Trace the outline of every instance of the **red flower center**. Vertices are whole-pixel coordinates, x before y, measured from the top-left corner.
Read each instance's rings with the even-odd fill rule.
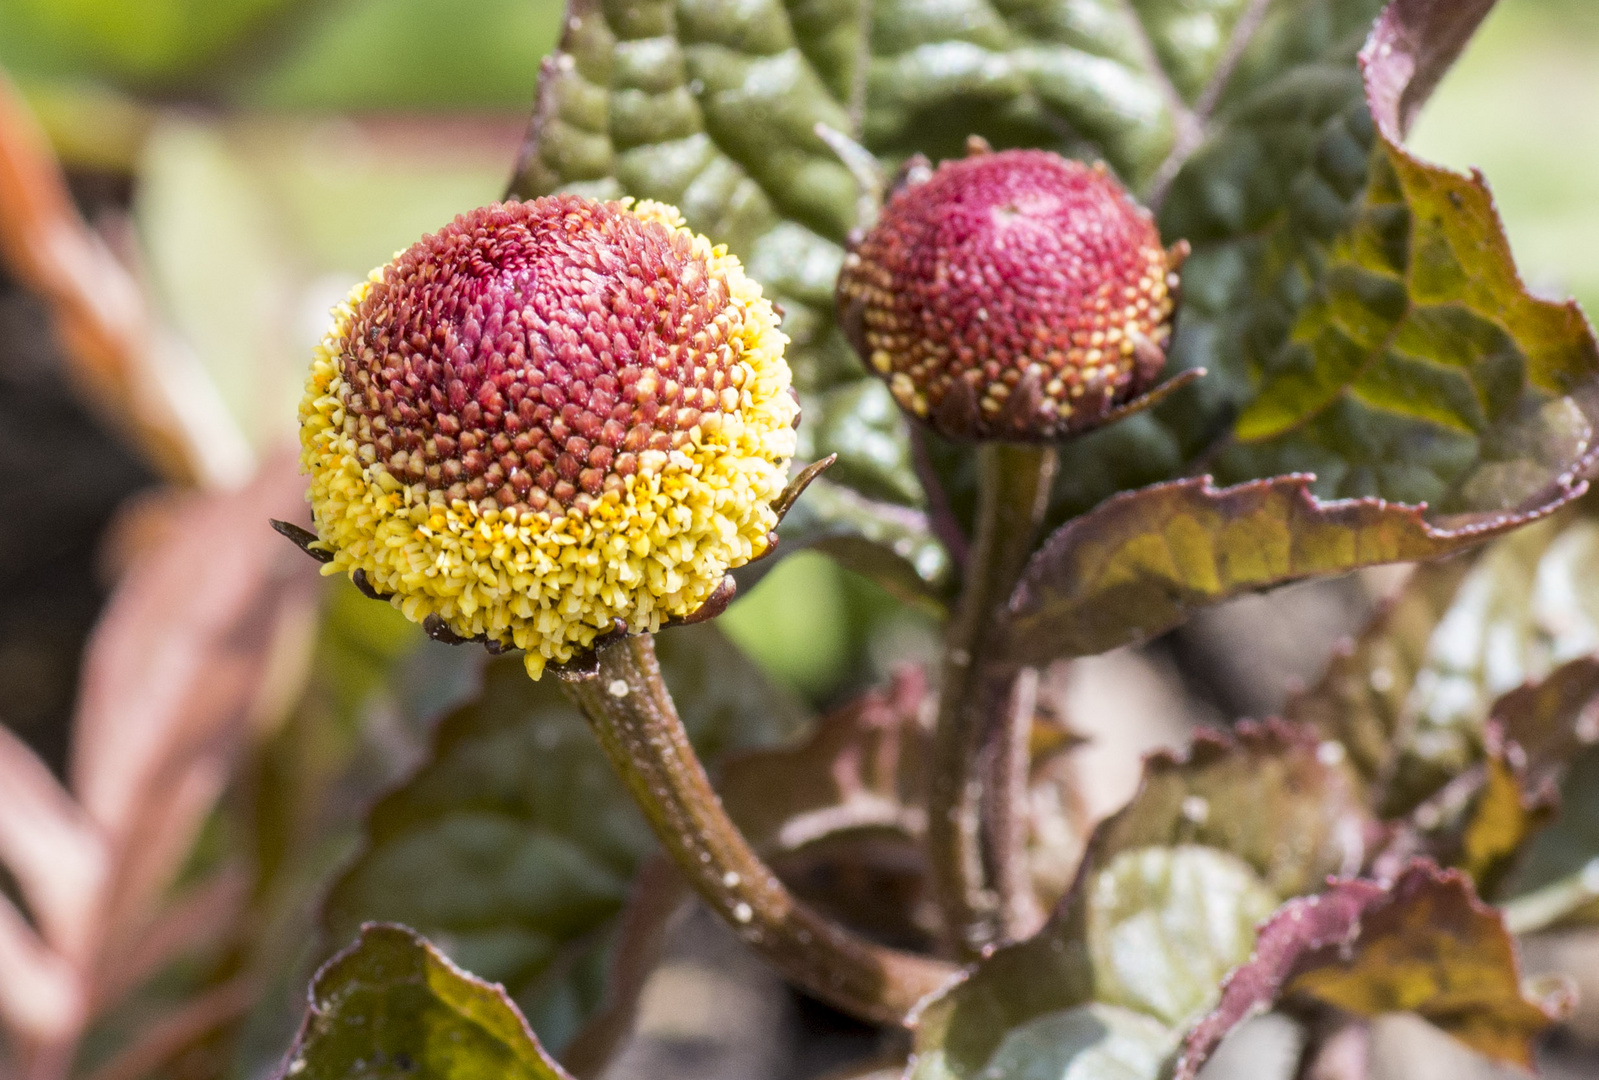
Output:
[[[341,358],[346,407],[364,456],[383,463],[396,478],[458,499],[516,509],[563,509],[622,484],[648,452],[669,452],[686,444],[694,426],[712,427],[710,417],[737,407],[743,374],[727,338],[738,329],[725,282],[711,272],[687,235],[622,208],[568,195],[477,209],[417,243],[388,266],[355,311]]]

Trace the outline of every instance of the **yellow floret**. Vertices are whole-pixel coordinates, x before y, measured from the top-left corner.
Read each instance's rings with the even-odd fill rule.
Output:
[[[785,487],[788,461],[794,453],[796,413],[777,315],[735,257],[685,228],[675,207],[641,202],[633,212],[688,235],[710,270],[728,284],[732,344],[743,372],[739,406],[712,432],[702,432],[681,451],[640,454],[640,470],[586,509],[518,514],[459,501],[446,505],[442,492],[399,481],[380,464],[362,465],[352,423],[346,425],[340,358],[355,309],[382,273],[377,270],[333,311],[333,326],[316,350],[300,413],[303,470],[311,476],[309,495],[320,541],[334,555],[323,573],[365,573],[368,581],[414,622],[436,614],[460,637],[484,636],[525,649],[528,673],[537,679],[548,662],[568,662],[621,620],[630,632],[653,632],[671,618],[690,615],[716,590],[726,571],[762,554],[777,520],[770,504]]]

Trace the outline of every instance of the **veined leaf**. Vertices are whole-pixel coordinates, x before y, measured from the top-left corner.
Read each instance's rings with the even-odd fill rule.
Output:
[[[1228,978],[1218,1007],[1188,1034],[1174,1074],[1175,1080],[1190,1080],[1227,1032],[1286,997],[1302,995],[1366,1017],[1401,1011],[1415,1012],[1484,1054],[1530,1068],[1533,1040],[1570,1005],[1559,991],[1535,1001],[1523,991],[1514,942],[1497,911],[1479,901],[1465,876],[1419,862],[1410,866],[1390,885],[1361,881],[1338,882],[1323,895],[1291,901],[1260,929],[1253,958]]]
[[[365,920],[402,921],[427,934],[457,963],[506,986],[551,1047],[561,1051],[602,997],[609,928],[627,899],[634,872],[654,846],[650,832],[612,772],[586,724],[551,681],[531,682],[515,657],[489,663],[480,696],[440,721],[429,758],[411,778],[372,807],[364,847],[330,894],[323,913],[333,937],[347,937]],[[796,730],[803,718],[796,704],[774,690],[710,623],[664,631],[657,642],[662,665],[697,750],[709,760],[723,750],[767,744]]]
[[[1368,816],[1359,803],[1358,782],[1333,745],[1323,743],[1309,729],[1272,725],[1242,725],[1235,735],[1202,735],[1185,758],[1157,754],[1146,763],[1143,787],[1127,807],[1097,828],[1073,888],[1037,937],[993,952],[960,983],[925,1005],[917,1027],[917,1080],[1030,1075],[1016,1057],[1025,1046],[1029,1062],[1087,1080],[1156,1077],[1185,1025],[1215,1006],[1221,975],[1250,955],[1254,925],[1285,897],[1317,889],[1327,875],[1360,866]],[[1144,1071],[1098,1071],[1142,1060]],[[1047,1030],[1069,1041],[1053,1045],[1042,1037]],[[1015,1072],[992,1073],[1003,1062]]]
[[[1421,509],[1367,498],[1324,502],[1311,495],[1311,477],[1292,475],[1216,489],[1208,477],[1173,482],[1119,495],[1057,530],[1031,560],[1009,603],[1009,648],[1022,662],[1041,663],[1064,656],[1088,655],[1152,637],[1180,623],[1193,608],[1301,578],[1338,573],[1383,563],[1440,558],[1524,525],[1584,491],[1587,485],[1573,478],[1548,504],[1523,512],[1466,515],[1433,523]]]
[[[351,1077],[409,1076],[422,1080],[571,1080],[571,1076],[550,1058],[502,988],[487,983],[457,968],[427,941],[405,927],[367,923],[356,942],[327,963],[313,981],[306,1020],[279,1073],[279,1080],[347,1080]]]
[[[1346,123],[1350,136],[1341,146],[1330,145],[1290,196],[1290,207],[1312,228],[1324,226],[1325,242],[1314,253],[1315,271],[1280,312],[1277,333],[1261,333],[1248,367],[1254,390],[1237,423],[1234,444],[1218,458],[1218,472],[1236,478],[1296,470],[1315,471],[1323,494],[1383,496],[1448,512],[1499,510],[1523,505],[1592,458],[1599,407],[1599,345],[1576,303],[1557,304],[1533,298],[1521,283],[1485,182],[1414,159],[1401,146],[1406,125],[1492,4],[1480,0],[1448,7],[1402,0],[1385,12],[1362,54],[1371,123]],[[1363,140],[1370,145],[1370,164],[1357,197],[1349,201]]]

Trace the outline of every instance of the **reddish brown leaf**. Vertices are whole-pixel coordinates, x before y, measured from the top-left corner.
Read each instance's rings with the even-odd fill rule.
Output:
[[[79,972],[63,957],[48,947],[5,895],[0,895],[0,1024],[21,1042],[47,1043],[71,1037],[79,1030],[84,1018],[84,989]]]
[[[178,513],[167,543],[140,558],[123,579],[92,636],[86,656],[75,730],[71,769],[74,793],[119,855],[106,916],[126,932],[141,924],[151,900],[168,882],[227,777],[233,757],[258,725],[271,721],[302,678],[318,583],[317,570],[271,530],[268,518],[304,516],[303,483],[292,455],[276,457],[250,486],[236,493],[200,498]]]
[[[31,750],[7,728],[0,724],[0,861],[15,879],[51,949],[81,959],[88,944],[97,911],[95,905],[108,870],[107,853],[97,829]]]
[[[168,478],[188,483],[225,484],[244,480],[251,466],[251,452],[199,361],[184,350],[163,346],[136,282],[77,214],[60,168],[23,102],[9,82],[0,75],[0,256],[19,280],[50,302],[73,376],[106,421],[129,434]]]
[[[1288,475],[1217,490],[1207,476],[1172,482],[1118,495],[1059,529],[1033,557],[1009,604],[1008,647],[1019,661],[1036,664],[1067,656],[1088,655],[1152,637],[1182,622],[1191,610],[1238,595],[1307,577],[1334,574],[1377,564],[1435,559],[1465,549],[1551,513],[1586,490],[1586,482],[1575,475],[1564,477],[1552,492],[1520,511],[1461,515],[1432,522],[1421,508],[1370,498],[1324,502],[1310,493],[1311,476]]]
[[[1247,1019],[1296,993],[1365,1017],[1404,1010],[1418,1014],[1484,1054],[1526,1066],[1532,1063],[1532,1042],[1566,1007],[1564,994],[1535,1002],[1524,995],[1515,946],[1499,912],[1478,900],[1465,875],[1422,862],[1412,864],[1390,886],[1368,881],[1339,881],[1323,894],[1290,901],[1259,929],[1253,958],[1228,976],[1218,1006],[1187,1035],[1174,1073],[1175,1080],[1191,1080],[1225,1035]]]
[[[791,851],[830,834],[859,829],[888,828],[919,836],[922,828],[922,798],[920,790],[925,740],[918,719],[928,691],[919,669],[900,668],[889,692],[872,691],[821,719],[812,733],[801,743],[792,747],[757,751],[729,758],[718,786],[727,809],[753,845],[769,853]]]
[[[1493,706],[1490,721],[1525,752],[1529,769],[1536,771],[1565,763],[1585,746],[1599,739],[1599,716],[1594,707],[1599,700],[1599,657],[1581,657],[1561,665],[1540,681],[1526,684],[1500,697]]]
[[[1379,126],[1396,142],[1400,142],[1420,110],[1493,7],[1497,0],[1395,0],[1381,15],[1362,54],[1368,102]]]

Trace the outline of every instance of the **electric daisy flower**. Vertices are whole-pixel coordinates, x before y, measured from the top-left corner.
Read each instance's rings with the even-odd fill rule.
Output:
[[[1092,427],[1149,387],[1164,367],[1178,267],[1187,247],[1165,251],[1150,212],[1137,204],[1103,166],[1090,166],[1040,150],[988,151],[984,146],[965,159],[947,162],[894,193],[875,225],[849,253],[837,286],[843,326],[869,367],[886,382],[901,407],[949,437],[1025,441],[1054,440]]]
[[[636,634],[692,614],[717,590],[726,571],[764,553],[778,518],[770,503],[783,491],[798,416],[777,315],[735,257],[685,227],[676,209],[659,203],[604,202],[561,195],[476,209],[396,256],[335,309],[333,327],[316,351],[300,413],[302,454],[320,545],[333,554],[325,572],[359,573],[414,621],[441,624],[460,637],[522,648],[535,679],[549,662],[567,662],[621,624]]]

